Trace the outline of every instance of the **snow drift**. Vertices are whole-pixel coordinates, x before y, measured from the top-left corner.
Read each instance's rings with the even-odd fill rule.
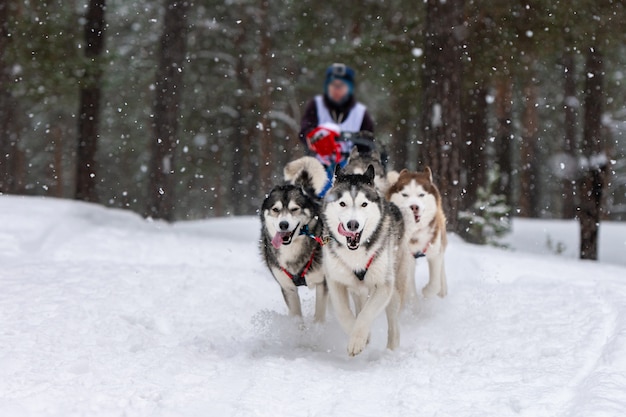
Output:
[[[147,221],[129,212],[63,200],[0,196],[0,416],[424,416],[617,416],[626,413],[626,267],[537,254],[473,246],[452,238],[447,255],[449,295],[446,299],[421,300],[417,307],[401,315],[401,348],[393,352],[384,350],[386,326],[383,316],[374,324],[371,344],[355,359],[346,354],[347,340],[330,310],[327,323],[313,324],[313,294],[302,288],[304,321],[288,318],[279,288],[263,265],[258,254],[259,223],[255,217],[229,218],[172,224]],[[419,262],[416,278],[419,289],[427,282],[427,263]],[[614,247],[624,247],[623,235],[615,234]]]

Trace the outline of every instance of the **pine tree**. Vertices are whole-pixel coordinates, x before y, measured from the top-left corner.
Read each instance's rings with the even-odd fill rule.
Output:
[[[585,70],[587,75],[586,80],[584,108],[584,115],[585,121],[582,145],[581,165],[582,175],[578,182],[580,201],[578,216],[580,227],[580,259],[598,260],[598,235],[602,210],[603,192],[606,186],[606,174],[608,162],[604,141],[601,121],[603,109],[603,78],[604,69],[603,56],[597,47],[591,47],[587,53]]]
[[[476,194],[476,200],[470,208],[459,213],[459,222],[465,239],[473,243],[483,244],[498,245],[497,239],[510,231],[511,226],[510,221],[510,214],[511,208],[507,204],[505,195],[497,193],[501,173],[499,168],[496,164],[494,168],[488,171],[487,182],[484,187],[478,187]]]
[[[175,151],[178,143],[179,109],[182,98],[184,61],[188,28],[187,21],[187,15],[189,8],[189,2],[178,0],[165,0],[166,9],[163,29],[160,44],[158,69],[156,79],[156,95],[154,103],[154,137],[152,141],[152,154],[151,158],[148,211],[147,215],[171,221],[174,219],[175,201]]]
[[[463,14],[464,0],[454,0],[443,2],[436,0],[428,0],[426,14],[425,61],[423,75],[423,92],[422,125],[425,145],[424,150],[420,155],[423,164],[431,168],[441,193],[443,206],[448,220],[448,228],[456,231],[460,201],[463,197],[460,184],[460,149],[462,141],[461,104],[462,48],[460,39],[463,32]]]
[[[84,29],[85,43],[85,55],[87,63],[85,74],[81,82],[78,127],[79,136],[78,140],[77,159],[76,189],[75,198],[96,203],[98,199],[96,192],[96,163],[95,158],[99,135],[101,88],[102,71],[100,59],[104,49],[105,31],[105,0],[90,0]]]

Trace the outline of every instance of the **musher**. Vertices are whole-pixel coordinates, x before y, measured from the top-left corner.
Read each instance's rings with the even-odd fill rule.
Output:
[[[300,139],[307,147],[327,168],[330,179],[334,171],[336,165],[344,166],[353,146],[357,146],[360,152],[369,152],[375,149],[374,140],[374,123],[365,105],[357,101],[354,94],[355,73],[353,69],[341,63],[336,63],[327,68],[325,77],[324,94],[315,96],[306,106],[301,122]]]

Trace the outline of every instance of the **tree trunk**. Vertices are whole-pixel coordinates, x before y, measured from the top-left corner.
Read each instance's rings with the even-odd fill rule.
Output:
[[[496,151],[496,162],[500,170],[500,177],[498,182],[497,193],[505,196],[506,205],[512,207],[513,200],[512,175],[513,166],[512,159],[512,144],[514,140],[513,134],[512,113],[512,80],[510,76],[506,76],[496,79],[496,85],[495,108],[497,123],[495,143]]]
[[[564,163],[571,166],[565,166],[566,171],[561,186],[561,190],[563,199],[562,216],[565,220],[575,218],[576,212],[574,177],[575,154],[576,148],[577,112],[575,65],[574,53],[571,49],[564,53],[563,59],[564,73],[564,101],[563,105],[564,113],[564,136],[563,140],[562,151],[566,158]]]
[[[56,125],[50,128],[50,141],[53,147],[54,162],[51,168],[52,182],[51,180],[52,188],[52,195],[58,198],[62,198],[64,190],[63,160],[63,130],[60,126]]]
[[[462,144],[461,166],[465,169],[465,182],[464,186],[466,195],[462,209],[467,210],[476,200],[478,188],[486,185],[486,147],[488,131],[487,122],[487,108],[486,104],[487,94],[487,89],[483,87],[478,87],[471,92],[468,102],[464,107],[469,109],[467,115],[464,119],[464,126],[463,131],[465,138]]]
[[[411,111],[412,107],[408,95],[401,93],[397,93],[389,98],[394,102],[393,107],[404,114],[399,119],[404,121],[397,125],[393,134],[391,141],[391,147],[388,151],[392,164],[397,170],[410,167],[409,156],[410,126],[409,122],[411,119]]]
[[[0,193],[14,193],[16,190],[16,182],[17,157],[18,151],[17,146],[18,136],[16,126],[18,124],[15,110],[16,106],[15,100],[9,88],[11,84],[11,71],[12,63],[7,61],[6,53],[12,40],[8,26],[9,19],[14,12],[14,2],[10,1],[4,1],[0,3]]]
[[[96,184],[97,178],[95,156],[97,149],[98,133],[99,129],[101,85],[102,72],[100,57],[104,48],[105,22],[105,0],[90,0],[86,16],[86,21],[84,30],[85,42],[85,55],[87,59],[87,65],[80,92],[80,102],[78,126],[77,172],[75,198],[81,200],[97,202]]]
[[[232,151],[232,164],[229,190],[228,194],[230,198],[229,205],[230,213],[237,215],[251,214],[253,207],[250,202],[252,196],[256,195],[256,186],[252,172],[254,147],[253,149],[254,126],[249,122],[253,107],[254,97],[252,97],[253,88],[246,65],[246,56],[238,53],[235,66],[238,84],[247,92],[238,97],[237,104],[238,117],[240,121],[237,132],[230,143]],[[246,47],[246,37],[247,31],[241,31],[235,41],[235,49],[244,51]]]
[[[456,230],[458,223],[458,213],[462,196],[460,182],[460,166],[459,155],[462,138],[460,89],[461,90],[461,39],[464,35],[463,18],[464,0],[451,0],[444,2],[437,0],[428,0],[426,8],[425,55],[424,53],[422,125],[424,140],[424,146],[420,156],[424,164],[431,167],[442,196],[443,207],[448,219],[448,227],[452,230]]]
[[[183,69],[186,55],[187,23],[189,3],[185,1],[175,0],[165,0],[165,11],[163,31],[160,39],[159,64],[156,76],[156,95],[154,105],[154,118],[153,129],[155,137],[152,142],[151,149],[150,179],[147,215],[170,221],[174,220],[175,202],[175,151],[178,143],[177,134],[183,83]]]
[[[581,146],[582,158],[584,162],[582,175],[578,182],[580,204],[578,212],[578,217],[580,225],[580,259],[598,260],[598,233],[602,211],[602,199],[608,160],[602,138],[602,127],[601,120],[603,108],[603,58],[597,48],[590,48],[586,57],[585,72],[586,76],[584,106],[584,127],[583,138]]]
[[[523,126],[522,136],[520,178],[519,213],[520,217],[538,217],[538,201],[537,176],[536,172],[538,165],[536,148],[537,144],[538,121],[537,106],[537,88],[533,81],[534,77],[532,71],[528,76],[527,84],[524,89],[524,100],[525,100],[522,124]]]
[[[269,0],[264,0],[260,2],[259,12],[260,16],[259,22],[262,29],[260,33],[259,60],[259,70],[262,75],[260,87],[260,94],[258,114],[261,114],[261,124],[260,137],[258,143],[259,153],[259,164],[258,168],[259,178],[259,187],[257,191],[257,197],[260,199],[255,206],[259,207],[265,193],[267,193],[276,181],[273,177],[273,151],[275,148],[272,138],[271,117],[272,103],[271,98],[272,84],[267,81],[271,79],[271,39],[269,29],[270,25],[268,14],[269,4]]]

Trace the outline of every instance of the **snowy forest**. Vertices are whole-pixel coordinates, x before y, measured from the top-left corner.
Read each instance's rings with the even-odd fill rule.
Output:
[[[374,417],[387,416],[456,417],[499,416],[626,417],[626,13],[626,0],[282,0],[0,0],[0,417],[128,416]],[[408,218],[373,188],[373,171],[368,161],[366,174],[339,175],[326,197],[303,181],[280,187],[286,164],[310,152],[299,136],[312,97],[323,93],[328,66],[355,70],[347,88],[373,118],[375,143],[388,157],[386,169],[429,178],[407,188],[432,202],[425,210],[410,202]],[[332,194],[340,187],[362,227],[327,222],[346,212],[327,209],[347,203]],[[315,213],[285,232],[283,217],[267,217],[277,211]],[[290,187],[308,202],[290,197],[269,206],[272,190]],[[431,277],[440,276],[440,292],[431,291]],[[271,260],[268,250],[291,244]],[[347,249],[334,249],[340,235]],[[415,296],[401,297],[413,285]]]
[[[298,138],[299,123],[305,103],[322,89],[324,69],[333,62],[343,62],[356,69],[356,97],[368,106],[376,125],[376,140],[386,147],[389,169],[432,167],[442,193],[451,231],[468,231],[467,223],[494,200],[508,208],[505,216],[544,218],[578,218],[591,229],[601,220],[626,220],[626,7],[621,0],[502,0],[348,1],[234,1],[4,0],[0,5],[0,193],[6,194],[40,195],[83,200],[132,210],[149,217],[177,220],[256,213],[267,190],[281,178],[284,163],[306,153]],[[441,109],[441,121],[434,120],[434,107]]]

